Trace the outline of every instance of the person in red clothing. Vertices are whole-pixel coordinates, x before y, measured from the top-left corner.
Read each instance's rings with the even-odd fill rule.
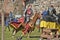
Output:
[[[25,21],[26,23],[30,21],[30,18],[33,14],[32,5],[30,3],[29,5],[25,12]]]
[[[27,32],[29,33],[30,26],[28,25],[30,24],[26,24],[26,25],[23,31],[22,32],[24,36]]]
[[[20,19],[19,17],[18,22],[23,23],[24,21],[24,16],[20,17]]]

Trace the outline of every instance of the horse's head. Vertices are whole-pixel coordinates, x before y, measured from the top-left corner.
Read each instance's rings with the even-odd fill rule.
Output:
[[[39,13],[35,13],[35,16],[34,17],[40,18],[41,16],[41,14]]]

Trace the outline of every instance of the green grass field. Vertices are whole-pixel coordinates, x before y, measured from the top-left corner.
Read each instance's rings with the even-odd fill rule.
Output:
[[[4,40],[16,40],[16,38],[21,36],[22,32],[21,30],[17,32],[17,33],[13,39],[12,34],[12,32],[13,28],[9,28],[11,29],[10,32],[7,28],[6,31],[4,33]],[[33,36],[40,36],[40,32],[38,32],[37,26],[34,31],[30,34],[28,35]],[[22,40],[39,40],[39,38],[31,38],[25,37],[29,34],[26,34],[23,38]],[[0,28],[0,40],[1,38],[1,26]],[[60,33],[60,32],[59,31],[59,33]]]
[[[0,28],[0,40],[1,40],[1,26]]]
[[[16,38],[20,36],[22,33],[21,31],[17,32],[17,33],[13,39],[12,36],[12,30],[14,29],[10,28],[11,29],[10,32],[7,28],[4,34],[4,40],[16,40]],[[32,36],[39,36],[40,35],[40,31],[39,33],[37,28],[35,28],[35,30],[29,35]],[[24,36],[22,40],[39,40],[39,38],[30,38],[26,37],[25,39]],[[1,38],[1,26],[0,28],[0,40]],[[28,34],[24,35],[27,36],[27,35]]]

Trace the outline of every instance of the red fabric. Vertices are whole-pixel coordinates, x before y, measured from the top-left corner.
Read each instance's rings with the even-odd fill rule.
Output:
[[[30,27],[29,24],[26,24],[25,29],[22,31],[25,35],[27,33]]]
[[[19,23],[14,22],[10,24],[16,29],[20,27],[19,25],[21,24]]]
[[[29,14],[31,14],[31,10],[29,9],[27,9],[27,14],[31,15]]]
[[[24,17],[22,17],[18,19],[18,23],[19,22],[23,23],[24,21]]]
[[[24,22],[24,17],[22,17],[18,19],[18,22],[11,22],[11,25],[16,29],[20,27],[19,25],[21,25],[19,24]]]

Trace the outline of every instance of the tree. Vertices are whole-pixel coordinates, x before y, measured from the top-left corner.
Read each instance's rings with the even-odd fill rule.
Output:
[[[4,14],[2,9],[3,3],[2,5],[2,0],[1,2],[0,9],[1,17],[2,29],[1,33],[2,31],[1,40],[4,40]]]
[[[1,15],[2,19],[1,17],[2,23],[2,40],[4,40],[4,14],[5,13],[1,12]]]

